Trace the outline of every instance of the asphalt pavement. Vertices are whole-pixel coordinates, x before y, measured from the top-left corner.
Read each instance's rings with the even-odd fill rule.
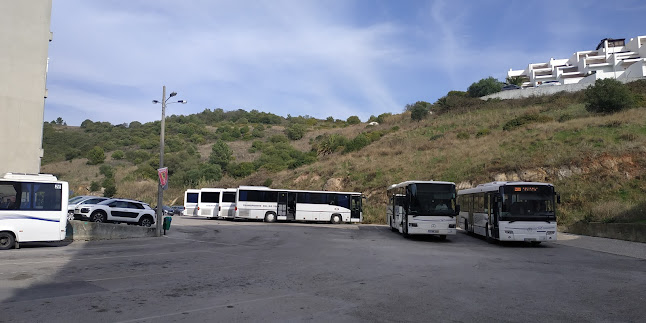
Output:
[[[168,235],[162,238],[21,245],[21,249],[0,252],[0,322],[236,322],[257,321],[388,322],[392,321],[419,322],[439,321],[444,322],[575,322],[643,322],[646,315],[646,244],[561,234],[558,242],[533,247],[523,243],[489,244],[482,239],[460,232],[444,241],[434,238],[405,239],[384,226],[245,222],[234,222],[175,217]]]

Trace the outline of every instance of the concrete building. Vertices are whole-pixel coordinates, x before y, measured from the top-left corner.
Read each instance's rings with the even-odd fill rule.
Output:
[[[588,84],[594,83],[596,79],[613,78],[625,82],[646,77],[646,36],[638,36],[627,41],[623,39],[603,39],[597,46],[595,50],[580,51],[575,53],[568,59],[551,59],[544,63],[531,63],[525,70],[511,70],[507,73],[508,77],[524,77],[525,81],[521,86],[526,87],[532,87],[550,85],[577,84],[577,83]]]
[[[43,155],[42,142],[44,115],[44,101],[47,96],[46,82],[48,63],[48,47],[52,37],[50,27],[52,0],[2,0],[0,4],[0,146],[2,150],[0,157],[0,173],[11,172],[38,173],[40,169],[40,163]]]

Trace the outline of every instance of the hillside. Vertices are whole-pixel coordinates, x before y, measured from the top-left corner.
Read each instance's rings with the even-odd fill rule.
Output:
[[[502,101],[496,100],[463,99],[452,103],[438,102],[430,107],[433,114],[418,122],[411,120],[410,112],[379,116],[379,125],[354,124],[353,120],[318,120],[308,117],[280,117],[265,113],[266,119],[245,115],[236,117],[219,110],[218,117],[210,118],[216,112],[207,110],[199,115],[170,117],[168,122],[165,161],[170,170],[170,188],[164,195],[166,204],[181,204],[184,189],[191,187],[232,187],[240,185],[268,185],[279,188],[344,190],[363,192],[367,197],[364,208],[364,218],[366,223],[384,223],[385,189],[388,185],[410,179],[454,181],[463,188],[494,180],[552,181],[563,198],[559,213],[560,224],[567,225],[577,221],[646,222],[646,110],[643,106],[608,115],[591,113],[585,110],[582,93],[561,94],[554,96]],[[86,193],[92,182],[104,182],[113,173],[117,196],[140,199],[156,205],[155,169],[158,164],[159,123],[114,126],[90,121],[80,128],[46,124],[44,145],[46,156],[41,172],[55,174],[68,181],[76,194]],[[87,165],[88,159],[80,157],[94,145],[103,146],[106,158],[103,164]],[[224,161],[210,155],[214,144],[219,147],[223,143],[233,157]],[[628,84],[632,91],[640,96],[646,94],[646,81]],[[124,159],[111,158],[116,150],[122,150]],[[80,148],[76,143],[89,143]],[[61,149],[61,140],[68,148]],[[254,116],[263,114],[252,110]],[[60,149],[72,151],[69,155]]]

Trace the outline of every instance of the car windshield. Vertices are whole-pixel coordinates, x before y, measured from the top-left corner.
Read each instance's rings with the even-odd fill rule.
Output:
[[[502,188],[502,216],[521,217],[552,217],[555,215],[554,210],[554,192],[552,186],[538,185],[528,185],[526,186],[506,186]]]
[[[419,183],[408,185],[407,192],[409,197],[410,209],[411,214],[422,215],[453,215],[455,207],[455,185],[451,184]]]

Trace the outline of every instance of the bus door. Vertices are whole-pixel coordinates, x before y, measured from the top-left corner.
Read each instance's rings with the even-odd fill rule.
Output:
[[[352,197],[351,195],[351,222],[361,222],[362,208],[362,200],[361,196],[357,195],[353,195]]]
[[[496,197],[496,194],[488,194],[487,197],[489,206],[488,211],[489,209],[489,223],[492,223],[492,236],[495,238],[499,238],[499,233],[498,210],[498,205]]]
[[[296,193],[287,193],[287,212],[286,217],[287,215],[287,220],[291,221],[295,220],[296,206]]]
[[[286,192],[279,192],[278,196],[277,211],[277,216],[287,216],[287,205],[288,193]]]

